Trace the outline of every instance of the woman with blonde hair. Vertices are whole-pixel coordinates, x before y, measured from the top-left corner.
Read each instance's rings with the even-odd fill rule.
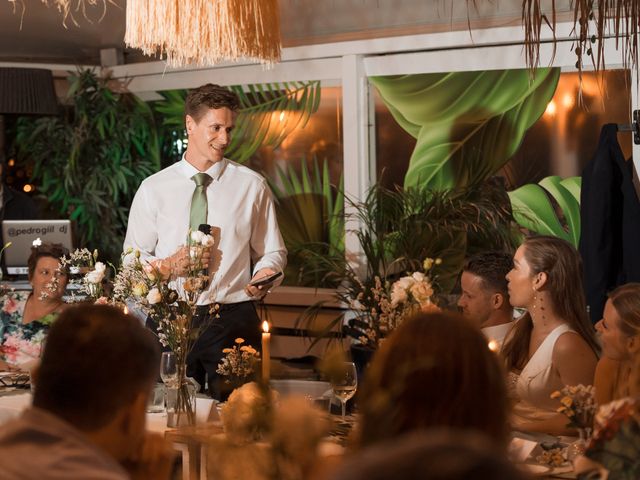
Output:
[[[557,435],[567,433],[567,418],[557,412],[558,401],[550,398],[551,393],[567,385],[592,384],[599,350],[594,330],[588,319],[585,298],[582,286],[582,264],[578,253],[574,247],[564,240],[555,237],[538,236],[527,238],[514,254],[514,266],[507,276],[510,301],[512,306],[526,310],[506,339],[501,351],[509,373],[509,388],[514,401],[512,427],[516,430],[547,433]]]
[[[405,320],[384,343],[376,354],[368,370],[358,404],[361,415],[358,446],[367,446],[411,432],[424,431],[437,427],[476,431],[485,434],[499,448],[505,448],[509,440],[508,405],[503,370],[496,354],[489,350],[485,336],[469,322],[457,314],[441,312],[420,313]]]
[[[603,313],[603,317],[596,325],[602,347],[602,357],[597,364],[594,384],[598,403],[602,405],[621,398],[629,396],[629,377],[634,360],[640,351],[640,283],[629,283],[619,287],[610,293]]]

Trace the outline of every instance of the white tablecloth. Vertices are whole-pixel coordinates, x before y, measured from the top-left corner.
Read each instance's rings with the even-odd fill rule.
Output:
[[[18,416],[25,409],[31,405],[31,392],[22,393],[8,392],[7,394],[0,396],[0,426],[10,420]],[[167,430],[166,424],[167,420],[167,413],[147,413],[147,430],[154,432],[162,433]],[[196,398],[196,415],[197,423],[204,423],[207,419],[213,400],[209,398]]]

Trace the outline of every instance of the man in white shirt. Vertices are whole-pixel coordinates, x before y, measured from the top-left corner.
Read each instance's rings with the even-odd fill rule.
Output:
[[[260,345],[260,324],[253,302],[262,297],[276,282],[259,287],[251,286],[251,282],[283,270],[286,264],[286,249],[279,231],[271,192],[265,179],[250,169],[224,158],[224,152],[229,145],[240,103],[236,94],[220,86],[207,84],[189,92],[185,104],[185,119],[189,143],[182,160],[144,180],[136,194],[131,207],[124,247],[140,251],[142,261],[159,261],[169,265],[175,277],[184,275],[188,260],[188,249],[184,246],[189,230],[199,228],[193,221],[199,187],[206,193],[204,223],[210,225],[215,242],[207,258],[210,279],[209,286],[200,296],[197,321],[213,322],[200,336],[189,356],[188,374],[203,385],[207,374],[211,393],[219,398],[217,366],[222,356],[222,349],[233,346],[235,338],[240,337],[258,349]],[[214,304],[220,304],[220,318],[211,318],[210,307]]]
[[[489,252],[472,256],[464,265],[461,277],[461,294],[458,305],[463,315],[470,319],[479,326],[489,341],[494,340],[498,349],[502,344],[505,336],[513,324],[513,309],[510,304],[509,299],[506,276],[512,268],[513,263],[511,255],[500,252]]]

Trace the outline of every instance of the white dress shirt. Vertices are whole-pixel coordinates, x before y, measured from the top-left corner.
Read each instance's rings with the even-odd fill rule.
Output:
[[[209,287],[199,298],[198,304],[221,303],[236,303],[252,299],[243,290],[254,274],[261,269],[270,268],[275,271],[282,271],[286,264],[287,251],[279,231],[271,192],[264,178],[252,170],[225,158],[205,171],[213,178],[206,191],[208,207],[207,222],[212,228],[211,232],[215,240],[211,255],[210,270],[211,281]],[[196,186],[191,177],[199,171],[184,158],[180,161],[145,179],[141,184],[134,198],[130,211],[124,249],[132,248],[140,251],[142,262],[169,257],[186,243],[189,226],[189,215],[192,196]]]

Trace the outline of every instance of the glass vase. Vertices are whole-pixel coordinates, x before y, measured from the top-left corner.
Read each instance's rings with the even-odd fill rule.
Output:
[[[568,461],[573,461],[577,457],[583,455],[586,451],[590,438],[591,434],[591,428],[578,428],[578,438],[567,447],[566,457]]]
[[[184,379],[178,388],[167,388],[166,395],[167,427],[176,428],[186,426],[193,426],[196,422],[196,387],[190,382]]]

